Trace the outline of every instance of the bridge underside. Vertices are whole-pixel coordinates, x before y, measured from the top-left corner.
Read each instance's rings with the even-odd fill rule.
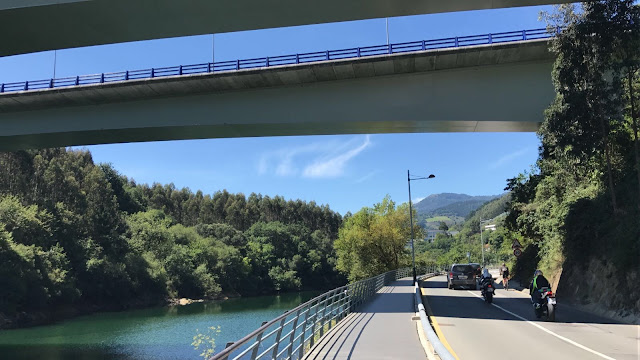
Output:
[[[554,97],[551,79],[551,58],[545,40],[512,44],[473,47],[268,68],[232,72],[171,77],[4,94],[0,96],[0,150],[145,141],[264,136],[376,133],[536,131],[546,108]]]
[[[567,0],[378,0],[356,1],[331,0],[315,1],[285,0],[243,0],[223,1],[201,0],[5,0],[0,3],[0,32],[5,40],[0,45],[0,56],[12,55],[57,49],[182,36],[229,32],[311,24],[400,16],[435,13],[572,2]]]

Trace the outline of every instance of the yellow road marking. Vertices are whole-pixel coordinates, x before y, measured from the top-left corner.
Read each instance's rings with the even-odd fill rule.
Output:
[[[459,360],[459,358],[446,339],[439,326],[426,299],[426,289],[421,288],[421,292],[423,296],[423,304],[428,315],[431,321],[436,334],[442,343],[445,347],[456,360]]]

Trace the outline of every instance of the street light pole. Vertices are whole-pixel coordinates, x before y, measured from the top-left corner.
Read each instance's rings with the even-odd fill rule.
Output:
[[[484,243],[482,234],[483,226],[484,228],[483,223],[486,223],[490,221],[492,219],[486,219],[484,220],[480,219],[480,226],[481,244],[482,262],[482,264],[483,268],[485,264],[484,249]]]
[[[483,221],[484,220],[480,219],[480,228],[481,242],[481,246],[482,262],[482,266],[484,269],[484,244],[482,235],[482,231],[483,225],[482,226]]]
[[[432,174],[427,177],[417,177],[412,179],[409,170],[407,171],[408,187],[409,198],[410,216],[411,237],[412,259],[412,263],[413,283],[415,284],[417,280],[416,268],[415,263],[414,234],[412,212],[411,187],[410,186],[411,179],[412,180],[430,179],[436,176]]]
[[[411,179],[410,178],[410,173],[408,169],[407,173],[408,185],[409,196],[410,218],[411,237],[412,259],[412,264],[413,282],[415,285],[417,278],[416,273],[415,260],[414,237],[413,223],[412,214],[412,207],[411,192],[410,183]]]

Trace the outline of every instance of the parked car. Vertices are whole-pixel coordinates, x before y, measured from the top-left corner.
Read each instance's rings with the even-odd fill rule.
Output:
[[[458,287],[466,287],[475,290],[476,288],[476,280],[475,271],[470,264],[453,264],[450,270],[447,274],[447,281],[449,289],[454,289]]]

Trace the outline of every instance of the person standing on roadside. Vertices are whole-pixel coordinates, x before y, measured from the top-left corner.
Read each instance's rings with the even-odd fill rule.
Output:
[[[509,269],[504,262],[500,268],[500,274],[502,278],[503,288],[506,290],[508,290],[509,270]]]

